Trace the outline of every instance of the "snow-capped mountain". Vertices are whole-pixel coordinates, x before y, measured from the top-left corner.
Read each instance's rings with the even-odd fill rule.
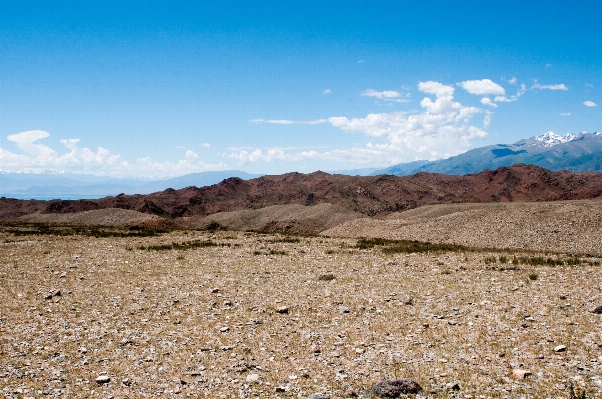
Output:
[[[478,173],[486,169],[493,170],[503,166],[509,166],[520,163],[532,164],[552,170],[587,171],[602,172],[602,133],[598,132],[591,133],[583,132],[576,134],[571,133],[560,135],[553,132],[547,132],[541,135],[521,140],[512,144],[501,144],[477,148],[451,158],[431,162],[399,164],[375,172],[371,175],[385,174],[406,175],[417,173],[422,171],[426,172],[461,175],[472,173]]]
[[[535,136],[530,138],[541,143],[545,147],[551,147],[560,144],[564,143],[569,142],[577,138],[577,134],[568,133],[565,135],[558,135],[551,131],[539,136]]]

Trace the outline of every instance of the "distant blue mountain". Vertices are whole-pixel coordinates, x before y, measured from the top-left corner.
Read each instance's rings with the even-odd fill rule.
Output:
[[[250,179],[262,176],[235,170],[193,173],[165,180],[150,181],[131,179],[118,179],[89,175],[45,173],[41,174],[27,173],[0,173],[0,196],[20,198],[78,198],[101,197],[123,193],[128,194],[148,194],[153,192],[162,191],[168,188],[178,189],[190,186],[202,187],[216,184],[230,177],[238,177],[244,179]]]
[[[602,172],[602,133],[587,133],[560,135],[550,132],[519,141],[513,144],[499,144],[473,149],[454,157],[435,161],[417,161],[399,164],[372,172],[371,175],[389,174],[401,176],[424,172],[458,175],[479,173],[485,170],[494,170],[503,166],[509,166],[520,163],[536,165],[553,171],[564,170],[576,172]]]

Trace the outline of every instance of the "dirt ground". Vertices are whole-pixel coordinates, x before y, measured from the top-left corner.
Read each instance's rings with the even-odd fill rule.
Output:
[[[580,265],[566,266],[512,264],[519,257],[574,261],[567,254],[469,251],[456,248],[446,252],[385,253],[380,246],[358,249],[356,239],[292,236],[235,232],[179,231],[153,237],[108,237],[40,235],[14,235],[5,228],[0,233],[0,390],[6,397],[123,398],[161,397],[260,398],[354,397],[372,398],[371,388],[381,379],[414,378],[424,390],[415,397],[457,398],[568,398],[571,389],[587,398],[602,397],[602,316],[591,311],[602,303],[599,259],[580,257]],[[523,380],[512,373],[517,370],[529,372]]]

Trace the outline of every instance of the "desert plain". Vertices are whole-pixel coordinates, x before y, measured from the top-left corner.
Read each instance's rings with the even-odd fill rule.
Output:
[[[411,378],[423,388],[416,398],[602,398],[602,316],[596,308],[602,304],[601,256],[602,206],[599,200],[507,205],[448,205],[417,209],[377,219],[353,218],[316,236],[247,231],[213,231],[177,228],[167,231],[105,226],[76,226],[69,224],[6,223],[0,227],[0,391],[8,398],[69,398],[376,398],[371,388],[384,379]]]

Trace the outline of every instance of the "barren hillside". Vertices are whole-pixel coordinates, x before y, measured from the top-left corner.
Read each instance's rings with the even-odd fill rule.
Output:
[[[0,220],[10,220],[29,213],[69,213],[108,208],[126,209],[171,218],[203,216],[221,212],[263,208],[274,205],[312,205],[331,203],[368,216],[381,216],[430,204],[445,203],[534,201],[545,201],[594,198],[602,195],[602,173],[586,173],[553,172],[534,166],[516,165],[473,175],[453,176],[424,173],[404,177],[386,176],[365,177],[327,174],[322,172],[308,174],[292,173],[275,176],[267,176],[246,181],[238,178],[230,178],[218,184],[202,188],[190,187],[179,190],[168,189],[162,192],[146,195],[108,197],[96,200],[61,201],[20,201],[0,198]]]
[[[456,204],[432,205],[390,215],[384,220],[364,218],[348,222],[323,232],[324,235],[340,237],[374,237],[451,243],[479,247],[513,248],[581,253],[602,254],[602,200],[582,200],[534,203]]]

